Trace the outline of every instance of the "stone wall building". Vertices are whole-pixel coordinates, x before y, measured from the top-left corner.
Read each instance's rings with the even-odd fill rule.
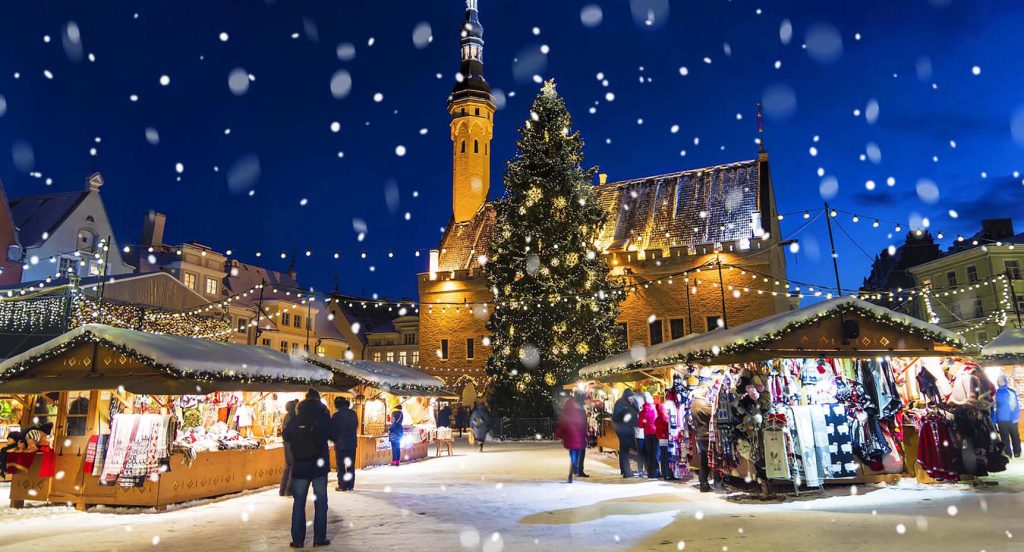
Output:
[[[629,288],[619,320],[630,344],[650,344],[716,328],[720,322],[734,326],[789,309],[784,256],[767,153],[762,148],[755,159],[711,167],[609,183],[603,175],[594,192],[610,218],[597,244],[608,258],[616,281]],[[486,384],[485,369],[490,350],[486,322],[494,306],[483,269],[495,223],[495,207],[486,201],[489,184],[489,145],[494,123],[494,103],[483,75],[483,31],[474,0],[469,0],[462,38],[462,78],[448,100],[453,146],[453,213],[437,249],[430,252],[428,270],[418,275],[420,306],[419,358],[424,371],[443,378],[450,388],[482,391]]]

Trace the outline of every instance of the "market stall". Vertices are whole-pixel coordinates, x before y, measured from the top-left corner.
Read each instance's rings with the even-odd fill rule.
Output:
[[[338,377],[354,381],[347,394],[354,398],[354,408],[360,420],[359,440],[356,456],[356,468],[391,464],[391,447],[388,437],[388,427],[391,421],[391,413],[397,405],[402,405],[404,434],[401,446],[403,459],[407,461],[425,458],[428,454],[429,444],[437,439],[436,404],[437,399],[457,400],[458,396],[444,389],[442,380],[423,373],[415,368],[392,362],[378,362],[362,360],[340,360],[309,356],[306,361],[316,366],[328,369]]]
[[[980,359],[990,380],[995,381],[1000,375],[1007,376],[1009,388],[1017,391],[1019,400],[1024,403],[1024,374],[1024,329],[1018,328],[1009,328],[1004,331],[991,342],[981,348]],[[1024,441],[1024,424],[1018,424],[1018,431]]]
[[[74,504],[81,509],[94,504],[156,507],[278,484],[285,460],[277,437],[285,401],[312,386],[326,387],[333,381],[333,373],[265,347],[246,346],[171,335],[158,335],[89,323],[0,363],[0,393],[24,397],[36,423],[41,412],[46,412],[53,426],[48,445],[22,459],[12,475],[11,506],[20,508],[26,500]]]
[[[603,365],[599,370],[584,368],[582,377],[626,379],[629,375],[658,376],[665,382],[670,374],[688,382],[699,375],[697,388],[684,384],[691,407],[696,399],[711,406],[707,431],[708,461],[716,473],[762,483],[766,491],[771,483],[781,482],[816,487],[829,482],[856,483],[898,479],[904,471],[904,400],[899,387],[905,387],[906,371],[914,365],[957,356],[964,345],[960,336],[932,324],[850,297],[843,297],[772,316],[751,323],[667,342],[647,349],[629,361]]]

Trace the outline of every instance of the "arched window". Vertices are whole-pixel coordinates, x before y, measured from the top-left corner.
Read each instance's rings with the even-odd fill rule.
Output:
[[[476,140],[474,140],[474,153],[479,153],[479,142]]]
[[[93,223],[95,222],[94,218],[92,215],[88,215],[85,220],[88,222]]]
[[[466,142],[464,139],[461,144],[461,153],[465,153],[466,149]]]

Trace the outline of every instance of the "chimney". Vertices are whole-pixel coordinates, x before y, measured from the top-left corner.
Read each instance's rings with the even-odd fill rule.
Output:
[[[1013,228],[1012,219],[1007,219],[986,219],[981,221],[983,237],[988,240],[997,241],[1013,236],[1014,232]]]
[[[604,186],[607,182],[608,175],[605,173],[600,173],[599,176],[599,184]]]
[[[141,244],[144,247],[156,247],[162,245],[166,217],[163,213],[159,213],[151,210],[145,217],[142,233]]]
[[[102,175],[98,171],[89,176],[86,181],[86,190],[93,192],[98,192],[100,188],[104,183]]]

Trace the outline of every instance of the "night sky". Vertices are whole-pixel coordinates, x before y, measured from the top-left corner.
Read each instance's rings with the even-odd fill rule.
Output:
[[[435,246],[451,212],[451,152],[445,103],[458,69],[458,39],[465,3],[459,0],[217,2],[150,0],[146,2],[7,2],[0,11],[0,176],[10,197],[79,189],[93,170],[105,175],[103,195],[120,242],[137,243],[144,216],[151,208],[168,214],[166,242],[199,241],[249,262],[286,270],[281,252],[297,251],[300,280],[309,287],[331,288],[336,275],[345,293],[414,297],[416,273],[426,269],[426,250]],[[586,161],[619,180],[753,158],[756,154],[756,102],[765,101],[766,136],[780,212],[787,236],[804,222],[799,212],[821,207],[824,194],[836,208],[861,214],[860,224],[844,213],[837,218],[857,244],[836,228],[843,287],[857,286],[869,270],[869,257],[903,237],[892,235],[895,223],[945,232],[944,244],[975,231],[981,217],[1016,216],[1018,231],[1024,230],[1024,186],[1016,170],[1024,170],[1024,83],[1020,54],[1024,9],[1017,1],[922,0],[857,2],[605,0],[480,0],[485,36],[486,78],[505,100],[495,120],[491,198],[501,197],[500,176],[538,85],[533,77],[555,78],[586,141]],[[824,219],[799,232],[800,251],[787,256],[792,280],[833,285]],[[352,89],[330,85],[340,69],[349,72]]]

